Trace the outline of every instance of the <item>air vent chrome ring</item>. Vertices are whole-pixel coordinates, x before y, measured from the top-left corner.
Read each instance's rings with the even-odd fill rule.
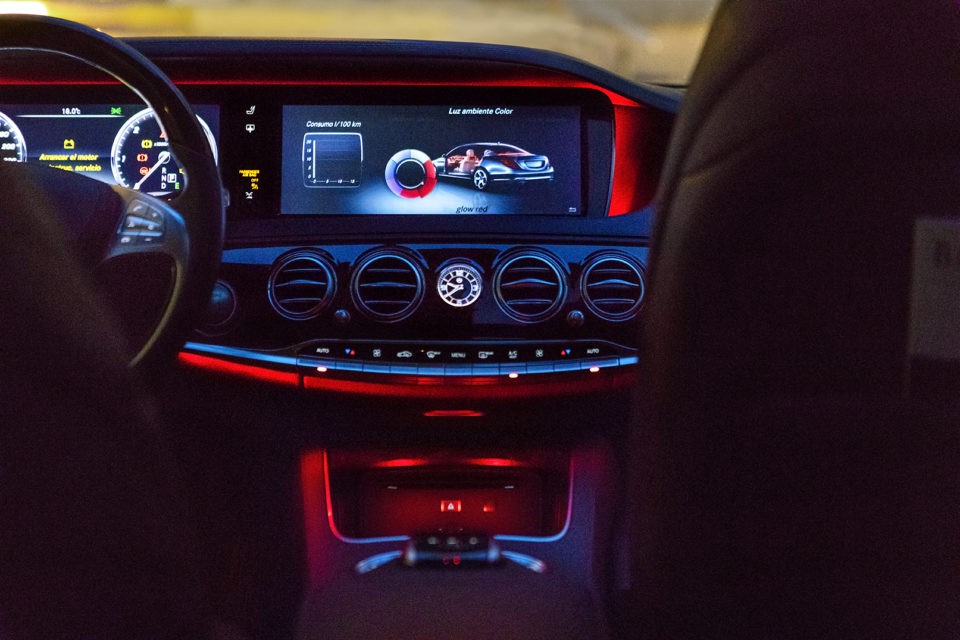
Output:
[[[589,310],[599,318],[614,322],[623,322],[635,317],[643,304],[645,293],[645,280],[643,267],[632,258],[623,254],[607,252],[588,258],[579,280],[581,296]]]
[[[365,317],[379,322],[392,323],[401,321],[411,316],[419,307],[425,296],[425,277],[423,269],[414,258],[397,249],[379,249],[361,258],[352,273],[350,289],[354,305]]]
[[[308,320],[316,317],[326,309],[332,300],[337,290],[337,277],[331,261],[319,251],[312,249],[298,249],[280,256],[275,262],[268,279],[268,299],[274,310],[283,317],[298,321]]]
[[[529,324],[543,322],[555,316],[566,300],[568,291],[565,273],[558,260],[546,252],[538,249],[522,249],[509,254],[496,268],[493,281],[493,290],[498,304],[503,312],[516,321]]]

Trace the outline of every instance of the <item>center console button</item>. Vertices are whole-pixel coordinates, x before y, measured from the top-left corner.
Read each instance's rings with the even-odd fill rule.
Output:
[[[383,363],[364,362],[362,365],[364,374],[381,375],[390,374],[390,365]]]
[[[513,345],[509,345],[503,349],[503,362],[523,362],[522,351],[519,346]]]
[[[448,376],[462,376],[466,377],[472,375],[472,366],[464,363],[465,364],[450,364],[446,365],[444,373]]]
[[[528,366],[523,363],[502,363],[499,365],[500,375],[509,376],[512,374],[521,375],[528,373]]]
[[[418,372],[417,366],[413,362],[408,364],[391,364],[389,367],[390,374],[395,375],[401,375],[416,376]]]
[[[470,351],[465,348],[454,348],[449,351],[447,362],[455,364],[465,364],[471,362]]]
[[[494,376],[499,376],[500,372],[500,366],[495,363],[490,363],[486,364],[474,364],[472,367],[472,375],[486,377]]]
[[[359,349],[360,355],[363,360],[368,361],[380,362],[388,359],[389,351],[385,346],[378,344],[368,344]]]
[[[554,362],[533,362],[525,364],[526,373],[531,374],[545,374],[554,373]]]
[[[485,364],[495,363],[499,361],[500,350],[492,348],[479,347],[481,348],[476,349],[474,353],[476,363]]]
[[[447,361],[447,353],[445,349],[430,347],[420,348],[420,362],[429,363],[434,363],[439,364]]]
[[[520,352],[521,360],[528,362],[537,362],[552,361],[554,359],[552,352],[552,348],[545,345],[538,345],[525,346]]]
[[[307,347],[302,353],[325,358],[336,357],[335,353],[336,345],[325,342],[320,342],[318,343],[314,343]]]
[[[565,372],[580,371],[580,362],[573,359],[557,361],[553,362],[554,372],[559,373]]]
[[[596,358],[581,360],[581,370],[589,371],[599,367],[600,369],[620,366],[619,365],[619,358],[613,357],[606,357],[602,358]]]
[[[444,376],[446,372],[445,367],[441,362],[436,364],[420,364],[417,368],[418,375],[434,377]]]

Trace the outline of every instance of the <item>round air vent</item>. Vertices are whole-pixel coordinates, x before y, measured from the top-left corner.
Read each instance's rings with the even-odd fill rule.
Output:
[[[545,321],[557,313],[561,307],[567,295],[567,288],[562,269],[555,260],[545,253],[527,250],[516,254],[502,262],[495,272],[494,281],[495,296],[503,311],[512,318],[521,322],[529,323]]]
[[[423,272],[416,262],[399,251],[389,250],[381,250],[362,259],[355,268],[351,281],[351,291],[355,305],[366,316],[379,322],[396,322],[407,318],[418,308],[424,297],[424,279]]]
[[[642,268],[630,258],[624,256],[607,254],[594,257],[589,260],[581,276],[581,296],[590,310],[599,317],[611,321],[623,321],[634,317],[642,304],[645,292],[645,285]]]
[[[293,320],[306,320],[316,317],[327,307],[336,292],[337,284],[335,272],[329,260],[321,254],[313,250],[304,249],[291,252],[282,256],[275,262],[268,281],[268,297],[272,306],[280,315]]]

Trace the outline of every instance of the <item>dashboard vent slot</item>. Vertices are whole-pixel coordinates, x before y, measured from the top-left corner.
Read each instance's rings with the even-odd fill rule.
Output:
[[[544,321],[554,316],[561,307],[567,295],[567,288],[563,272],[557,262],[549,256],[541,252],[523,251],[504,261],[496,271],[494,278],[494,292],[501,309],[510,317],[521,322],[530,323]]]
[[[424,297],[424,277],[422,269],[411,259],[399,252],[391,250],[383,250],[364,258],[357,266],[351,279],[351,290],[355,304],[360,311],[369,318],[383,322],[396,322],[407,318],[418,308]]]
[[[625,256],[613,255],[602,255],[590,260],[582,273],[581,282],[581,296],[590,310],[599,317],[611,321],[623,321],[634,317],[640,309],[645,293],[645,285],[642,268],[631,259]]]
[[[290,320],[306,320],[316,317],[328,306],[338,288],[335,272],[329,260],[321,254],[313,250],[304,249],[292,252],[280,257],[275,263],[268,280],[268,295],[270,303],[276,312]]]

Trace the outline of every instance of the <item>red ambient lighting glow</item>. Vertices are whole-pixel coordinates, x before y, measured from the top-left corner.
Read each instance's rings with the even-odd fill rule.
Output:
[[[411,458],[397,458],[379,461],[373,464],[373,468],[403,468],[420,467],[448,463],[449,459],[441,458],[432,459],[423,457]],[[491,457],[479,457],[477,458],[458,458],[454,460],[454,464],[482,467],[498,467],[513,468],[526,466],[523,462],[515,459]]]
[[[425,458],[401,458],[377,462],[373,467],[380,468],[402,468],[411,467],[426,466],[430,462]]]
[[[481,417],[485,416],[484,412],[472,410],[433,410],[422,413],[426,417],[453,418],[468,418]]]
[[[471,458],[466,461],[469,465],[485,467],[521,467],[525,465],[521,462],[515,459],[499,458]]]
[[[468,378],[454,382],[425,377],[400,380],[395,383],[383,383],[333,378],[326,376],[303,376],[303,386],[307,391],[325,391],[386,398],[416,398],[434,400],[457,400],[486,399],[498,401],[554,396],[584,395],[593,392],[632,387],[637,380],[633,371],[598,377],[586,383],[582,376],[575,380],[555,380],[540,382],[524,383],[536,376],[527,376],[519,382],[514,382],[508,385],[496,378]]]
[[[280,371],[251,365],[237,363],[223,359],[205,356],[184,352],[179,352],[178,359],[180,363],[190,367],[237,377],[292,386],[299,386],[299,375],[296,373]]]

